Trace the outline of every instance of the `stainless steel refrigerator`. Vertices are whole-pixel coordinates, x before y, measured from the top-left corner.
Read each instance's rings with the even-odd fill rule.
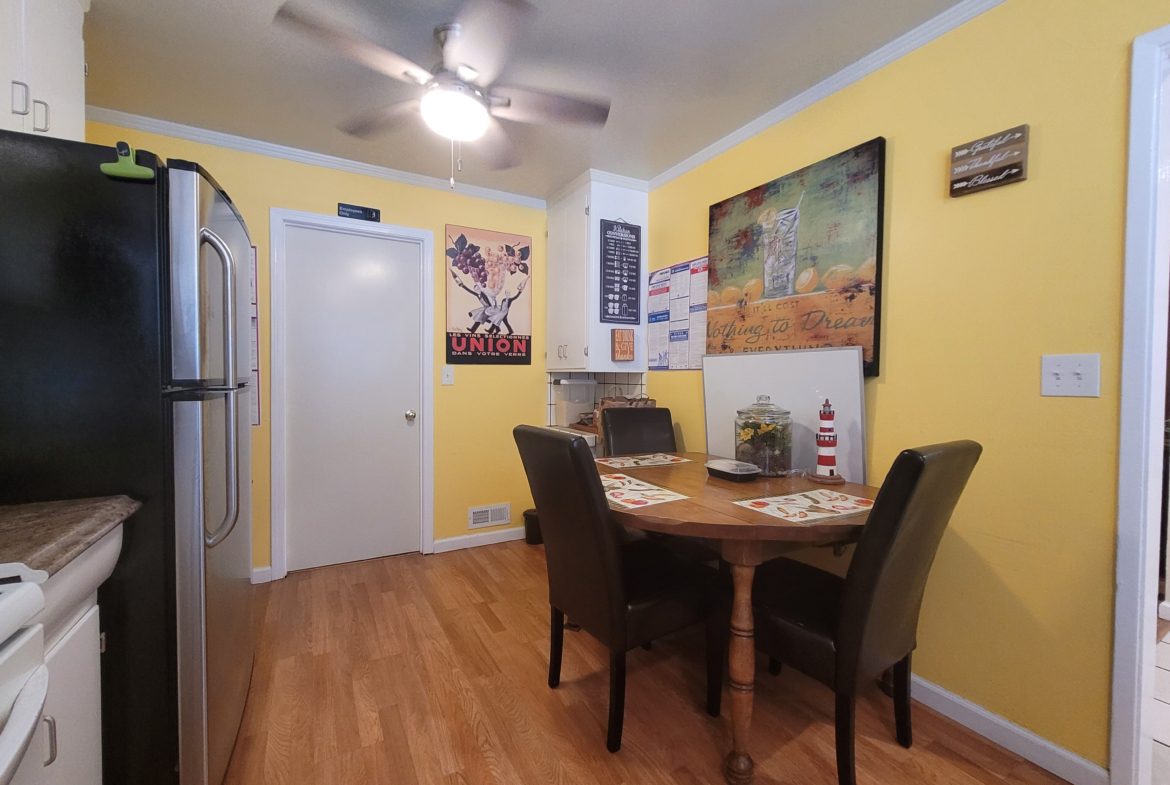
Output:
[[[143,502],[143,508],[125,525],[123,550],[114,574],[98,592],[102,624],[103,778],[108,785],[220,785],[235,742],[250,682],[253,658],[250,461],[250,248],[248,231],[231,199],[199,165],[137,153],[138,179],[104,173],[100,165],[118,160],[114,149],[0,131],[0,504],[125,493]]]

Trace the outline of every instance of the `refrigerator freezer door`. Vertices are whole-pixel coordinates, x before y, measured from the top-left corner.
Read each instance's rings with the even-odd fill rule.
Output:
[[[180,780],[183,785],[221,785],[238,732],[251,677],[254,647],[253,637],[251,565],[250,433],[246,413],[249,387],[232,392],[193,393],[174,399],[176,538],[176,581],[179,689]],[[237,473],[229,472],[228,453],[235,447]],[[234,486],[237,504],[234,516],[231,501]]]
[[[233,387],[248,380],[250,365],[250,348],[247,340],[250,324],[250,262],[251,244],[246,228],[230,200],[198,166],[172,160],[168,169],[168,193],[170,224],[171,368],[172,383],[178,386]],[[225,326],[235,320],[236,331],[225,331]],[[226,379],[229,370],[234,374],[234,381]]]

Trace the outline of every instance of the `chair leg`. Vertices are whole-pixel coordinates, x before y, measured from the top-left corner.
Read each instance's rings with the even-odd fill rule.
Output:
[[[910,697],[911,655],[909,654],[893,666],[893,676],[896,736],[900,745],[906,748],[910,748],[912,744],[911,703]]]
[[[769,657],[768,666],[768,673],[774,676],[780,674],[782,670],[782,664],[780,660],[773,657]]]
[[[705,625],[707,676],[707,689],[706,710],[711,717],[720,717],[723,677],[727,647],[725,637],[726,623],[720,614],[714,613],[709,615]]]
[[[559,686],[563,645],[563,634],[565,623],[565,613],[554,607],[551,611],[551,635],[548,682],[550,689]]]
[[[610,659],[610,688],[607,745],[608,752],[615,753],[620,749],[623,729],[626,670],[626,658],[624,652],[611,652]]]
[[[835,714],[836,722],[836,754],[839,785],[856,785],[855,772],[855,707],[854,696],[850,694],[837,694]]]

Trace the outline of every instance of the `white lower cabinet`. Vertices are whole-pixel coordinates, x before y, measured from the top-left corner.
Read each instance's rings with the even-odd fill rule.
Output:
[[[100,634],[98,608],[95,604],[45,655],[49,674],[49,688],[44,710],[44,718],[11,785],[102,785],[100,665]]]

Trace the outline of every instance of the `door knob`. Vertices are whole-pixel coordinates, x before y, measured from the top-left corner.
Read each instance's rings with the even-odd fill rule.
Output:
[[[404,414],[405,420],[408,422],[412,422],[416,420],[417,414],[414,410],[407,410]]]

